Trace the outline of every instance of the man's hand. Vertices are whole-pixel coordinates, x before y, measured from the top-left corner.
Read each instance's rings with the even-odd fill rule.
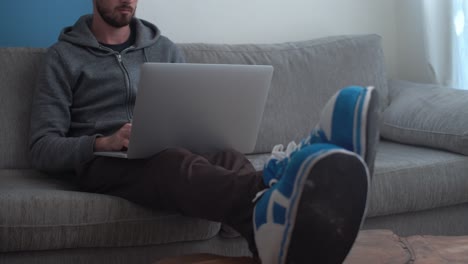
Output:
[[[94,148],[94,150],[98,152],[107,151],[120,151],[126,148],[128,148],[131,131],[132,125],[129,123],[127,123],[111,136],[103,137],[96,138]]]

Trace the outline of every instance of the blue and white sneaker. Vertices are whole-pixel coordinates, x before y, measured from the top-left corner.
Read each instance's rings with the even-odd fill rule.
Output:
[[[297,144],[291,141],[285,150],[283,145],[278,145],[273,148],[271,157],[264,166],[264,184],[271,187],[278,181],[289,161],[288,157],[295,151],[312,144],[321,143],[330,143],[354,152],[363,157],[367,164],[372,175],[373,171],[376,151],[379,138],[379,111],[377,90],[372,87],[351,86],[340,90],[328,101],[321,114],[319,122],[309,136]]]
[[[377,91],[374,87],[349,86],[337,92],[327,103],[322,111],[319,122],[309,137],[302,141],[301,144],[328,143],[336,145],[356,153],[365,159],[366,163],[373,166],[375,155],[376,145],[378,142],[379,128],[378,124],[379,120],[379,103]]]
[[[369,174],[364,161],[354,153],[330,144],[313,144],[292,153],[283,175],[277,184],[263,192],[259,198],[255,207],[253,220],[256,246],[262,263],[273,264],[296,263],[342,263],[352,246],[362,224],[366,209],[369,179]]]

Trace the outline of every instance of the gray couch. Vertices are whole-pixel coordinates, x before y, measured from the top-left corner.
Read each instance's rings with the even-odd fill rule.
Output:
[[[453,235],[468,234],[468,173],[468,157],[461,154],[466,148],[466,131],[462,125],[446,133],[433,130],[432,122],[443,130],[450,126],[431,119],[424,115],[436,105],[450,105],[451,99],[466,98],[466,92],[452,92],[442,88],[399,81],[387,81],[380,37],[375,35],[343,36],[301,42],[265,45],[237,45],[181,44],[189,62],[259,64],[270,64],[276,67],[255,153],[249,156],[256,168],[261,169],[273,145],[300,139],[305,136],[318,120],[319,112],[331,95],[340,88],[350,85],[373,85],[380,91],[383,121],[381,127],[382,140],[379,146],[372,183],[368,214],[364,228],[388,228],[401,235],[422,234],[438,234]],[[149,263],[166,256],[203,252],[230,255],[249,255],[244,239],[236,237],[219,223],[185,217],[169,212],[152,211],[119,198],[103,195],[79,192],[67,180],[70,175],[47,175],[31,169],[28,157],[28,134],[31,97],[36,76],[44,54],[44,49],[0,48],[0,186],[0,263]],[[442,93],[447,100],[441,100],[435,95]],[[455,123],[467,122],[459,116]],[[451,115],[439,117],[444,121]],[[420,100],[427,93],[427,99]]]

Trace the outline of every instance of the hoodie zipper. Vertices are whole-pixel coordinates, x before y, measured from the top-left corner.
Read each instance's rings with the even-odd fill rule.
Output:
[[[130,77],[128,71],[125,66],[122,59],[122,53],[117,52],[113,50],[103,46],[100,46],[100,48],[107,51],[111,51],[115,56],[119,65],[120,68],[124,75],[126,92],[125,97],[126,108],[127,118],[130,123],[132,119],[132,109],[130,109],[131,90]],[[131,49],[133,47],[130,47],[121,52],[125,52]]]
[[[116,53],[117,60],[121,69],[124,74],[126,91],[126,108],[127,118],[130,123],[132,119],[132,118],[130,106],[131,88],[130,81],[130,77],[128,72],[123,62],[121,53]]]

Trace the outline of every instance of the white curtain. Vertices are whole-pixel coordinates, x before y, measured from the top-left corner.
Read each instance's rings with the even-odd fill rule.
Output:
[[[452,19],[453,34],[452,38],[453,40],[452,47],[453,61],[452,63],[453,71],[452,75],[454,88],[455,87],[462,89],[468,89],[468,0],[453,0],[452,13]]]
[[[464,89],[468,89],[468,22],[468,0],[420,0],[422,3],[424,18],[425,43],[426,57],[433,82],[446,86]]]
[[[452,59],[453,57],[451,53],[452,45],[452,37],[450,21],[451,13],[451,0],[421,0],[424,16],[424,26],[426,50],[426,58],[433,82],[436,83],[447,86],[452,86],[453,82],[452,77]]]

